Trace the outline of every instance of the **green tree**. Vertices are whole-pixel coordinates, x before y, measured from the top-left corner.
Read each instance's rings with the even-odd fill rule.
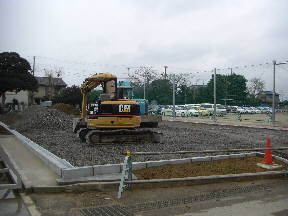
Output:
[[[52,100],[54,104],[58,103],[62,103],[74,105],[81,105],[82,100],[82,96],[80,88],[77,86],[74,85],[70,87],[67,87],[61,90],[59,94],[54,96]]]
[[[28,61],[20,56],[18,53],[14,52],[3,52],[1,53],[0,54],[0,96],[2,96],[2,104],[6,103],[5,102],[6,97],[5,96],[5,92],[10,91],[14,91],[18,92],[22,90],[26,90],[37,91],[37,81],[34,76],[30,73],[31,71],[31,67]]]
[[[164,104],[162,105],[172,104],[172,83],[168,80],[163,79],[153,80],[152,82],[149,86],[148,91],[148,97],[147,97],[149,101],[153,101],[153,100],[157,101],[158,104]]]
[[[217,74],[216,77],[216,91],[217,103],[224,103],[223,101],[227,99],[232,99],[234,100],[230,103],[232,104],[239,105],[244,104],[247,96],[247,84],[246,86],[247,81],[245,77],[241,75],[236,74],[226,75]],[[214,99],[214,76],[212,76],[212,78],[208,81],[207,88],[207,96],[208,102],[212,103]]]

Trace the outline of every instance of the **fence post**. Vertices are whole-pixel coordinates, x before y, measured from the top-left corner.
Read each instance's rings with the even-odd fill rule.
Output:
[[[131,181],[132,179],[132,160],[131,156],[132,156],[131,152],[126,152],[125,155],[126,155],[124,161],[122,171],[120,182],[118,193],[118,199],[121,198],[123,193],[125,189],[131,189],[131,185],[125,183],[126,180]]]

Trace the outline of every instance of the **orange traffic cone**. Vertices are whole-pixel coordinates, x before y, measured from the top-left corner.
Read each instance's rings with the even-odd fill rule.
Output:
[[[272,158],[272,153],[270,149],[271,147],[271,140],[269,137],[266,141],[266,147],[267,149],[265,151],[264,158],[262,162],[262,164],[271,165],[273,165]]]
[[[283,166],[276,164],[274,164],[272,160],[271,144],[271,140],[269,137],[266,142],[266,148],[263,161],[261,162],[263,163],[257,163],[257,165],[263,168],[271,170],[280,168]]]

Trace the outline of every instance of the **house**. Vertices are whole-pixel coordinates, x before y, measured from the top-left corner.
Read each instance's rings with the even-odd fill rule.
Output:
[[[33,92],[25,90],[15,93],[17,92],[6,92],[5,95],[6,97],[5,104],[9,104],[9,103],[13,104],[13,100],[17,100],[18,103],[27,106],[35,103],[39,104],[41,101],[50,100],[52,99],[54,95],[58,94],[60,90],[66,87],[68,85],[61,79],[63,78],[43,77],[35,77],[38,83],[38,87],[37,92]]]
[[[259,93],[258,97],[261,101],[263,104],[272,105],[273,101],[273,91],[261,91],[263,92]],[[279,94],[277,93],[275,93],[275,105],[276,107],[279,103]]]
[[[44,77],[35,77],[38,83],[38,91],[33,93],[34,101],[39,104],[41,101],[46,100],[50,100],[54,97],[53,96],[59,93],[61,89],[65,88],[68,85],[61,79],[63,78]]]

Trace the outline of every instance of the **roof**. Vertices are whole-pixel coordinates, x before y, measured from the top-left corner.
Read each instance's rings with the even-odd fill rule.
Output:
[[[261,94],[272,95],[273,95],[273,91],[262,91]],[[275,95],[279,95],[279,94],[275,92]]]
[[[49,79],[51,78],[47,77],[35,77],[37,81],[39,86],[49,86],[49,82],[50,84]],[[61,86],[65,87],[68,85],[61,79],[63,78],[53,78],[52,76],[52,82],[54,86]]]

